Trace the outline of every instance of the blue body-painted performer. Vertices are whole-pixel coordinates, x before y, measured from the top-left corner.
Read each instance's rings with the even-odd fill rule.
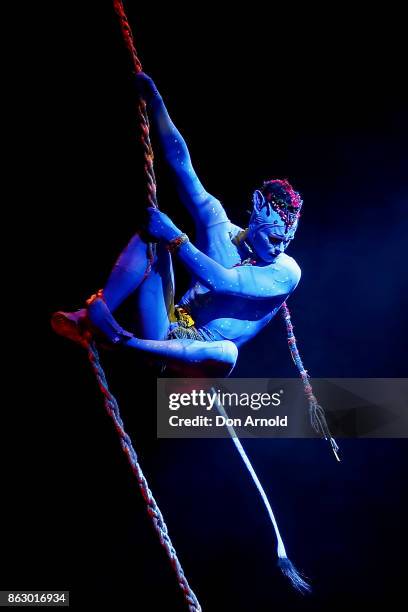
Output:
[[[248,228],[244,229],[230,222],[220,202],[206,191],[194,171],[185,141],[171,120],[159,92],[150,77],[139,71],[135,78],[138,94],[146,101],[149,117],[164,158],[173,176],[180,199],[194,219],[196,231],[196,247],[167,215],[155,208],[148,208],[148,219],[142,230],[135,234],[119,257],[104,288],[87,301],[87,307],[73,313],[59,312],[53,315],[52,323],[55,331],[83,344],[88,350],[95,370],[95,355],[90,338],[126,347],[154,360],[168,371],[184,376],[228,376],[235,366],[239,347],[259,333],[282,307],[287,329],[289,348],[304,385],[313,428],[330,442],[336,458],[338,448],[328,429],[322,408],[318,405],[297,348],[286,300],[295,289],[300,279],[300,267],[285,252],[297,229],[302,205],[301,197],[285,179],[267,180],[252,196],[253,207]],[[229,427],[230,434],[262,498],[276,534],[279,566],[299,592],[308,592],[310,587],[288,558],[272,509],[260,482],[235,432]],[[147,486],[129,437],[123,430],[117,404],[107,388],[104,376],[98,369],[97,374],[110,413],[121,436],[121,443],[141,484]],[[174,281],[172,258],[177,255],[192,277],[190,288],[176,306],[174,299]],[[112,314],[131,295],[134,308],[135,329],[130,332],[122,328]],[[145,491],[156,514],[155,527],[165,542],[174,567],[179,568],[178,577],[184,577],[181,566],[174,562],[175,551],[170,542],[157,505]],[[183,591],[196,602],[194,594],[183,582]],[[157,243],[152,260],[151,242]],[[200,610],[198,603],[189,609]],[[223,407],[217,405],[218,411],[223,415]]]
[[[296,231],[302,203],[300,196],[286,180],[269,180],[253,193],[253,208],[248,229],[242,229],[229,220],[219,200],[207,192],[194,171],[186,143],[170,118],[163,101],[153,81],[142,72],[135,76],[138,94],[146,100],[150,120],[163,156],[173,176],[180,199],[194,219],[196,231],[196,247],[191,243],[186,235],[162,212],[153,208],[148,209],[149,218],[145,230],[136,234],[117,260],[105,287],[88,302],[88,308],[74,313],[55,313],[53,320],[54,330],[79,342],[88,329],[97,330],[105,340],[126,346],[166,364],[168,370],[185,375],[206,376],[229,376],[236,362],[239,347],[259,333],[275,315],[300,281],[300,269],[296,262],[284,252]],[[174,278],[171,257],[176,254],[191,275],[192,285],[176,306],[174,302]],[[137,326],[135,334],[126,332],[111,315],[130,294],[134,296]],[[150,274],[146,277],[145,272],[148,265],[148,241],[158,242]]]

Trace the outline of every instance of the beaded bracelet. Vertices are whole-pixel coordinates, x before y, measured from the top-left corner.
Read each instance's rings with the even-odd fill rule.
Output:
[[[168,251],[173,254],[184,244],[188,242],[189,242],[189,240],[188,236],[184,233],[180,234],[180,235],[173,239],[168,242],[167,247]]]

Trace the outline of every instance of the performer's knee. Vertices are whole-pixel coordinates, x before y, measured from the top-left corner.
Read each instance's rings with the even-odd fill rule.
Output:
[[[232,341],[226,340],[222,342],[223,346],[223,362],[232,367],[234,366],[237,360],[238,356],[238,348]]]
[[[214,376],[228,376],[234,367],[238,356],[238,349],[234,343],[228,340],[214,342],[212,347],[211,354],[206,357],[211,370],[214,370]]]

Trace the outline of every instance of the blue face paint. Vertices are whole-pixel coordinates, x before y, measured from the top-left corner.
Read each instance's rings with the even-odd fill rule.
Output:
[[[291,213],[288,213],[289,223],[283,219],[279,213],[273,207],[272,201],[267,201],[262,193],[258,189],[253,193],[253,209],[250,220],[248,237],[258,257],[267,263],[272,263],[280,253],[284,252],[290,242],[294,237],[297,228],[298,222],[296,214],[291,220]]]
[[[274,226],[266,225],[266,224],[258,228],[255,224],[249,229],[248,238],[258,258],[267,263],[273,263],[279,255],[285,251],[289,243],[283,236],[276,233]]]

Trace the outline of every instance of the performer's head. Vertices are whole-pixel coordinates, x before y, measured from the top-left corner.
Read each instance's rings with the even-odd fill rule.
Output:
[[[281,252],[285,251],[289,243],[294,237],[298,224],[302,202],[300,194],[294,190],[287,180],[274,179],[265,181],[260,189],[255,190],[252,197],[253,208],[249,223],[248,238],[256,253],[262,260],[271,264]]]

